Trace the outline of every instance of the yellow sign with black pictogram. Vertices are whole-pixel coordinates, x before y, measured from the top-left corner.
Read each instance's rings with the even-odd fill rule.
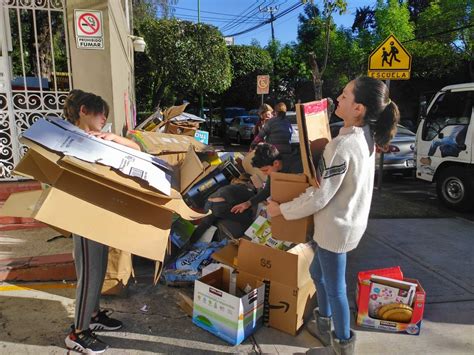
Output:
[[[368,66],[368,76],[378,79],[385,80],[406,80],[410,79],[410,75],[412,58],[408,51],[403,46],[393,34],[392,34],[374,50],[369,57]]]

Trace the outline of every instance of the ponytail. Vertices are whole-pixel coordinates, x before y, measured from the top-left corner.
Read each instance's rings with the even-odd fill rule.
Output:
[[[390,101],[383,110],[380,114],[378,119],[372,129],[372,131],[374,134],[374,140],[376,144],[382,151],[386,151],[389,143],[395,135],[397,130],[397,125],[399,121],[399,115],[400,117],[398,106],[394,102]]]
[[[398,107],[389,97],[389,92],[387,87],[384,82],[370,77],[359,77],[354,80],[354,101],[365,106],[366,110],[364,121],[369,124],[374,135],[374,141],[379,148],[384,151],[388,148],[389,143],[396,133],[397,125],[399,121],[400,115]]]

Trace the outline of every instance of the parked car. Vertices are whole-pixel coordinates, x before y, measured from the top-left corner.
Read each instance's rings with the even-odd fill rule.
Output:
[[[230,123],[227,128],[226,133],[226,138],[228,142],[233,140],[240,144],[244,141],[252,141],[254,137],[253,134],[255,126],[259,119],[259,116],[251,116],[248,115],[244,116],[239,116],[234,118]]]
[[[402,125],[398,125],[396,135],[391,141],[387,152],[384,153],[383,168],[384,172],[393,173],[401,173],[406,176],[410,176],[414,173],[415,167],[415,152],[416,134],[412,132]],[[339,133],[340,128],[343,126],[343,121],[341,121],[330,124],[331,135],[334,139]],[[380,159],[380,153],[377,151],[376,158],[376,171],[377,171]]]
[[[291,144],[299,145],[299,137],[297,120],[295,111],[287,111],[286,116],[290,121],[292,128],[292,133],[290,141],[290,145]]]

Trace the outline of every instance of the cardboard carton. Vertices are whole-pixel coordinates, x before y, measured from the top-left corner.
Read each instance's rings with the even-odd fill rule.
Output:
[[[193,323],[223,339],[233,345],[239,344],[263,324],[264,303],[265,295],[265,284],[257,278],[249,274],[242,272],[235,275],[234,285],[232,281],[233,277],[229,270],[225,268],[221,268],[211,273],[206,275],[195,281],[194,294]],[[242,296],[235,294],[235,290],[243,290],[249,286],[249,291],[244,291]]]
[[[38,180],[53,187],[40,193],[25,195],[12,195],[2,208],[0,214],[11,216],[30,216],[54,227],[68,231],[116,248],[158,261],[163,261],[172,219],[172,214],[176,212],[186,219],[197,219],[205,216],[191,210],[184,202],[178,192],[172,189],[167,194],[150,187],[148,179],[154,179],[146,174],[133,178],[121,170],[117,170],[108,166],[78,159],[73,155],[77,152],[72,148],[77,147],[81,156],[95,156],[100,152],[113,150],[113,154],[120,159],[130,157],[141,160],[142,167],[146,170],[157,161],[146,154],[131,155],[128,148],[117,145],[101,145],[98,151],[91,152],[87,151],[87,140],[95,141],[95,137],[72,135],[73,139],[66,142],[61,138],[62,152],[66,150],[68,155],[50,150],[27,139],[21,141],[30,148],[15,169],[15,174]],[[198,178],[202,172],[191,164],[179,167],[187,171],[180,184],[184,187],[191,182],[193,176]],[[193,150],[189,157],[192,162],[197,158]],[[52,132],[45,132],[47,137]],[[91,144],[91,149],[98,145]]]
[[[301,174],[271,173],[271,195],[273,200],[279,203],[282,203],[290,201],[304,192],[310,186],[306,176]],[[277,239],[297,243],[303,243],[307,241],[308,235],[312,233],[313,220],[312,216],[296,220],[285,220],[283,216],[279,216],[271,218],[272,232],[273,236]]]
[[[281,250],[287,250],[291,247],[292,243],[288,242],[281,241],[273,238],[271,231],[271,222],[265,217],[258,215],[254,222],[253,222],[245,232],[245,235],[249,237],[252,241],[252,242],[264,245]]]
[[[143,151],[153,155],[159,155],[177,153],[185,153],[189,150],[189,146],[193,146],[196,152],[205,152],[210,150],[210,148],[204,144],[189,136],[183,135],[168,134],[164,133],[133,130],[128,132],[127,137],[138,143]]]
[[[328,109],[328,99],[296,105],[296,112],[298,127],[300,149],[304,175],[294,174],[271,173],[271,198],[280,203],[291,201],[305,191],[310,185],[319,187],[315,165],[317,164],[326,144],[331,140],[327,107]],[[285,220],[282,215],[272,219],[272,234],[278,239],[298,243],[305,242],[313,230],[313,220],[312,216],[302,219],[289,221]]]
[[[309,268],[314,256],[314,251],[312,243],[300,244],[286,252],[240,239],[238,245],[230,244],[212,255],[215,260],[235,268],[240,272],[244,272],[252,275],[265,282],[269,288],[269,306],[268,325],[287,333],[294,335],[303,324],[306,317],[310,315],[315,306],[316,299],[315,295],[316,291],[314,283],[309,274]]]
[[[421,330],[426,294],[419,281],[414,279],[404,278],[402,273],[399,267],[390,268],[360,272],[358,275],[358,283],[356,293],[356,301],[358,310],[356,324],[363,327],[413,335],[419,335]],[[407,323],[397,322],[378,319],[369,314],[369,301],[373,283],[371,280],[372,275],[376,275],[389,277],[412,284],[416,284],[416,291],[413,299],[413,303],[410,305],[413,309],[411,320]]]
[[[296,111],[301,155],[304,173],[308,178],[311,185],[319,187],[315,165],[319,160],[325,146],[331,139],[328,115],[328,99],[296,105]]]

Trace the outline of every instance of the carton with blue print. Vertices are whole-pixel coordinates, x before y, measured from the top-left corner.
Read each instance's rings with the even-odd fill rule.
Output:
[[[193,323],[233,345],[239,344],[260,327],[263,323],[265,296],[265,284],[255,276],[242,272],[236,273],[227,268],[221,268],[202,277],[195,282],[194,291]]]

